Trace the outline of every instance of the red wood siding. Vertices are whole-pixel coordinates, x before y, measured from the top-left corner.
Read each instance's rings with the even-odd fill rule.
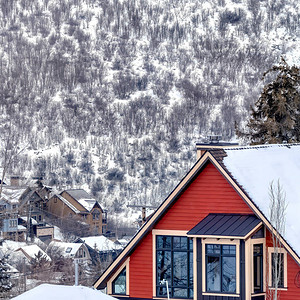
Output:
[[[227,213],[254,214],[248,206],[236,192],[219,171],[210,162],[175,203],[170,210],[168,210],[161,220],[156,224],[155,229],[176,230],[189,230],[192,228],[210,213]]]
[[[295,261],[288,253],[287,256],[287,284],[288,290],[286,291],[280,291],[279,298],[281,300],[300,300],[300,288],[297,287],[295,283],[295,276],[296,278],[298,272],[300,272],[300,267]],[[266,246],[269,247],[273,247],[272,237],[269,231],[267,231],[266,236]]]
[[[129,267],[130,271],[129,278],[129,283],[130,297],[145,298],[153,298],[153,289],[152,285],[153,281],[153,275],[152,271],[153,267],[152,252],[152,234],[150,231],[146,236],[130,257]]]

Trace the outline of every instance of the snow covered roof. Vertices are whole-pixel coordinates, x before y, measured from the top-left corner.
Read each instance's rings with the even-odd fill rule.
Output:
[[[38,225],[38,223],[35,219],[31,218],[31,221],[32,225]],[[25,216],[20,216],[22,217],[18,217],[27,223],[27,217]]]
[[[231,174],[235,180],[244,190],[268,219],[269,215],[269,201],[270,203],[269,192],[270,184],[272,181],[276,184],[278,180],[286,195],[287,208],[286,215],[286,228],[284,237],[291,247],[300,255],[300,224],[299,220],[300,202],[300,186],[299,182],[300,174],[300,144],[284,144],[282,145],[275,145],[253,146],[238,148],[228,148],[224,149],[226,155],[223,160],[223,164]]]
[[[97,250],[101,252],[116,250],[120,250],[124,248],[120,245],[115,243],[106,237],[102,235],[103,236],[97,236],[83,237],[79,239],[83,241],[88,245],[88,246],[94,249],[96,245]]]
[[[37,256],[40,251],[44,257],[45,256],[48,261],[51,261],[51,259],[38,245],[32,244],[34,245],[27,245],[20,248],[14,251],[19,251],[23,252],[25,256],[29,259],[30,258],[35,258],[36,254]]]
[[[82,199],[78,200],[78,201],[86,210],[91,211],[94,206],[96,202],[96,201],[94,198],[93,200],[89,199]]]
[[[95,198],[94,198],[85,191],[86,190],[80,189],[71,189],[63,191],[67,193],[84,207],[87,211],[91,211],[94,206],[96,203],[97,202]]]
[[[65,257],[71,258],[75,257],[77,252],[81,247],[84,244],[80,243],[71,243],[56,241],[52,241],[49,245],[49,247],[57,247],[62,251],[62,255]]]
[[[64,300],[68,299],[77,300],[114,300],[116,299],[97,290],[82,286],[68,286],[48,284],[42,284],[12,299],[21,300],[41,300],[39,299],[48,300],[53,300],[51,299],[60,300]]]
[[[1,198],[8,202],[12,204],[18,204],[21,196],[25,191],[26,189],[26,187],[22,187],[6,186],[4,184],[2,191]]]

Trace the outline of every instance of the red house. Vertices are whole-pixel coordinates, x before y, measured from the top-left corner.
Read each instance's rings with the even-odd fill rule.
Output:
[[[174,299],[219,300],[252,300],[271,299],[276,287],[281,300],[296,300],[300,298],[300,144],[269,145],[246,147],[231,147],[223,144],[197,144],[198,161],[132,239],[123,251],[93,285],[98,289],[107,288],[107,293],[121,299],[164,299],[168,297]],[[286,193],[286,230],[283,236],[279,235],[268,219],[269,195],[270,183],[278,180]],[[274,245],[272,235],[280,242],[279,248]]]

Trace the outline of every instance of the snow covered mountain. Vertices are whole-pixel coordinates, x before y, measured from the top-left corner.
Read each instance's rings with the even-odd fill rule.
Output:
[[[99,198],[103,206],[117,212],[124,210],[127,204],[158,204],[196,160],[195,143],[201,141],[207,134],[220,134],[227,140],[234,138],[234,121],[240,123],[247,117],[249,108],[259,96],[263,83],[261,79],[263,73],[279,61],[282,55],[291,64],[300,64],[299,4],[291,0],[120,0],[2,0],[0,4],[0,27],[1,125],[3,152],[8,140],[19,150],[23,150],[11,167],[10,172],[24,176],[43,176],[47,184],[56,185],[60,188],[81,187],[90,191]]]

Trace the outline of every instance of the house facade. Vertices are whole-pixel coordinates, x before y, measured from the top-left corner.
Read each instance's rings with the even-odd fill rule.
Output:
[[[277,286],[280,299],[300,299],[300,223],[294,213],[295,209],[300,207],[300,193],[298,183],[291,178],[300,178],[300,166],[298,162],[300,155],[300,145],[275,145],[259,147],[231,148],[220,145],[202,145],[198,144],[198,161],[128,244],[124,250],[99,278],[93,286],[98,289],[106,288],[107,293],[121,299],[164,299],[169,297],[173,299],[218,300],[256,300],[269,299]],[[267,218],[269,183],[278,179],[278,175],[289,189],[286,195],[289,201],[286,224],[286,236],[280,236]],[[280,247],[274,247],[273,236],[279,241]],[[280,258],[279,263],[275,263],[274,257]]]
[[[98,201],[97,201],[85,191],[81,189],[70,189],[62,192],[58,195],[55,195],[49,199],[48,204],[47,210],[52,214],[58,217],[73,217],[89,225],[92,233],[95,234],[100,235],[106,232],[106,215],[103,211]]]

